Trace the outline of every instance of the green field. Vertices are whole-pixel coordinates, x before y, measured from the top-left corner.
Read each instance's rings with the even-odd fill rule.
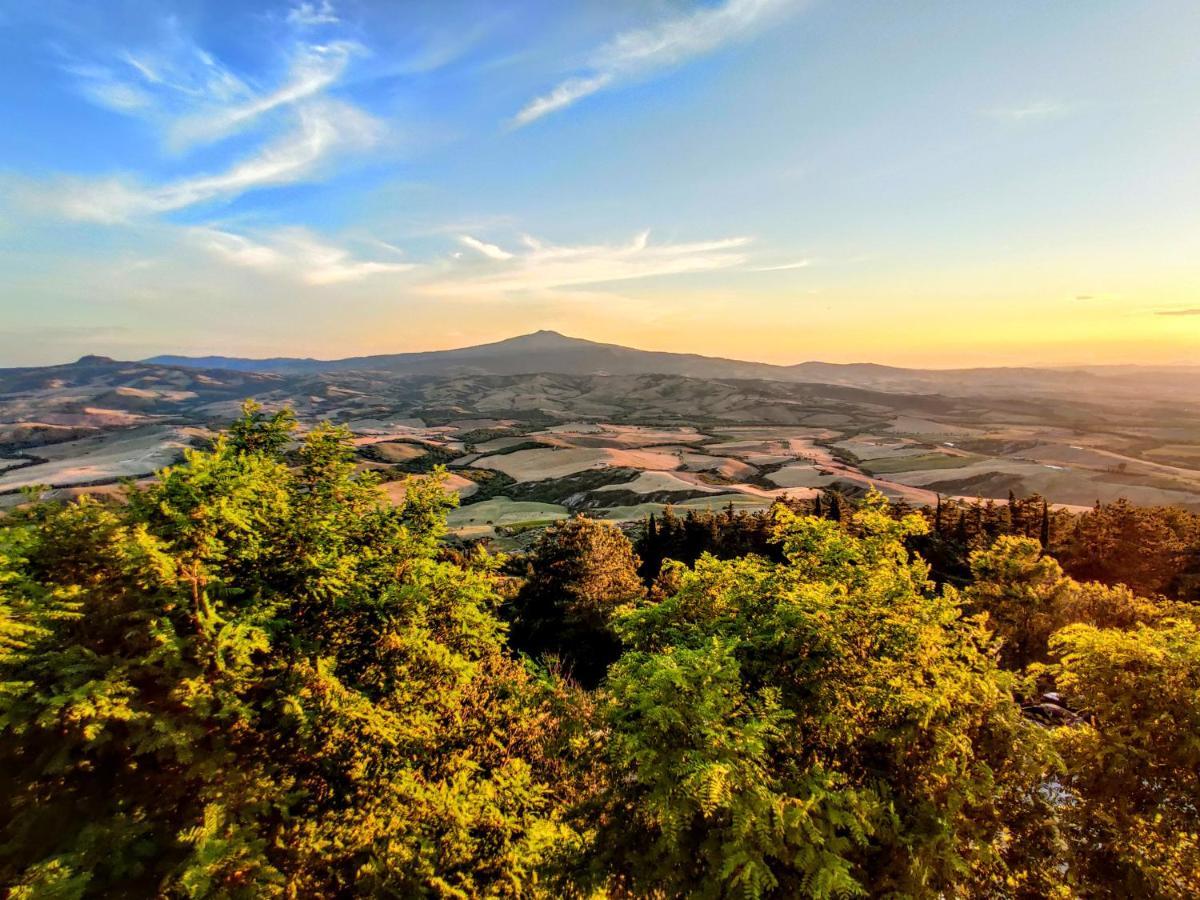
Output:
[[[935,452],[921,455],[864,460],[858,467],[871,474],[878,475],[937,469],[951,469],[963,467],[977,461],[980,457]]]
[[[447,517],[447,523],[451,530],[463,527],[486,525],[501,526],[526,524],[530,522],[548,522],[569,517],[566,507],[556,504],[525,501],[515,501],[505,496],[501,496],[453,509]]]
[[[684,513],[689,510],[699,510],[703,509],[714,510],[724,509],[731,504],[738,510],[767,508],[772,502],[766,498],[743,494],[721,494],[716,496],[695,498],[671,505],[672,509]],[[612,521],[631,521],[644,518],[651,514],[660,515],[668,505],[660,503],[644,503],[635,505],[614,507],[603,510],[602,518]]]

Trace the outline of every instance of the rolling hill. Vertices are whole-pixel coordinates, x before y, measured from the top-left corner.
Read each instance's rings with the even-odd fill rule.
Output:
[[[633,518],[661,503],[767,503],[780,492],[863,489],[872,484],[909,503],[933,503],[938,495],[994,497],[1039,492],[1056,502],[1084,506],[1124,495],[1139,502],[1200,507],[1200,382],[1196,369],[1137,368],[924,370],[811,362],[788,366],[626,348],[542,332],[464,349],[333,360],[160,357],[136,363],[91,355],[67,365],[0,370],[0,508],[20,502],[23,489],[44,484],[61,493],[112,490],[120,478],[144,478],[235,419],[242,400],[253,397],[271,409],[289,405],[306,427],[324,420],[348,425],[358,442],[362,464],[394,482],[420,460],[450,462],[464,507],[508,498],[523,516],[539,503]]]
[[[1162,400],[1200,401],[1200,367],[1157,368],[1125,366],[1059,368],[991,367],[956,369],[911,369],[867,363],[838,364],[815,361],[781,365],[691,354],[643,350],[571,337],[547,329],[491,343],[457,349],[324,360],[282,357],[259,359],[218,356],[192,357],[163,354],[144,361],[149,364],[260,373],[301,374],[352,372],[385,372],[396,375],[515,375],[538,374],[587,375],[673,375],[710,379],[752,379],[837,385],[893,392],[943,394],[953,396],[1011,396],[1016,393],[1044,396],[1156,398]]]

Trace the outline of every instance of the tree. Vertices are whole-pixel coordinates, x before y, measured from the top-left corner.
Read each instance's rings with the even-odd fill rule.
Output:
[[[412,481],[401,508],[390,507],[369,475],[355,475],[346,431],[322,426],[306,437],[293,471],[280,458],[287,417],[261,418],[249,407],[244,418],[208,452],[194,452],[116,507],[84,499],[64,506],[39,506],[15,517],[0,533],[0,785],[7,802],[0,814],[0,878],[16,897],[338,895],[352,890],[407,896],[519,895],[532,892],[538,870],[561,837],[540,746],[545,719],[540,690],[505,652],[490,561],[463,568],[435,558],[449,497],[433,481]]]
[[[926,527],[919,515],[895,520],[884,499],[876,493],[854,514],[848,531],[836,522],[777,511],[777,534],[787,561],[777,565],[757,556],[725,562],[705,555],[690,569],[674,564],[676,590],[659,604],[633,608],[617,621],[628,651],[612,669],[604,714],[611,736],[601,753],[612,774],[595,813],[594,865],[612,888],[636,895],[741,896],[838,896],[865,892],[915,895],[1053,892],[1044,858],[1056,850],[1051,808],[1036,789],[1055,764],[1043,732],[1024,720],[1013,697],[1014,678],[995,667],[991,638],[980,620],[963,618],[955,592],[933,593],[924,564],[908,555],[903,540]]]
[[[1123,499],[1107,505],[1097,504],[1095,509],[1079,517],[1073,534],[1060,553],[1068,570],[1078,579],[1099,581],[1109,584],[1124,583],[1141,595],[1153,595],[1168,592],[1187,562],[1189,544],[1194,547],[1198,541],[1194,515],[1163,509],[1137,507]]]
[[[247,399],[242,406],[242,416],[230,426],[227,438],[230,447],[235,451],[260,453],[270,456],[280,455],[292,440],[297,424],[295,416],[290,408],[285,407],[268,416],[258,402]]]
[[[1006,668],[1022,668],[1030,662],[1044,658],[1049,636],[1061,623],[1061,607],[1072,584],[1055,560],[1044,555],[1040,543],[1032,538],[1001,536],[989,549],[976,551],[969,557],[974,581],[965,594],[976,611],[986,612],[992,625],[1003,641],[1000,658]]]
[[[639,561],[627,537],[614,525],[579,516],[545,530],[536,543],[529,558],[530,574],[508,609],[514,646],[532,656],[557,655],[572,674],[586,684],[594,687],[619,652],[619,644],[610,624],[618,609],[643,597],[646,591],[638,575]]]
[[[988,614],[990,624],[1003,642],[999,657],[1004,667],[1019,670],[1033,662],[1044,662],[1048,657],[1051,634],[1071,623],[1083,623],[1105,628],[1131,628],[1140,623],[1154,623],[1169,617],[1197,619],[1197,608],[1179,602],[1141,598],[1123,585],[1110,586],[1096,582],[1081,583],[1067,577],[1054,559],[1044,555],[1039,542],[1031,538],[1005,536],[998,539],[990,549],[971,554],[973,581],[964,592],[975,611]]]
[[[1168,620],[1156,625],[1142,625],[1128,631],[1077,624],[1058,632],[1050,641],[1057,661],[1046,669],[1067,701],[1086,716],[1081,725],[1056,729],[1055,739],[1067,767],[1063,783],[1071,798],[1060,810],[1072,840],[1083,886],[1100,895],[1188,898],[1200,896],[1200,839],[1197,835],[1197,811],[1200,807],[1200,631],[1193,621]]]

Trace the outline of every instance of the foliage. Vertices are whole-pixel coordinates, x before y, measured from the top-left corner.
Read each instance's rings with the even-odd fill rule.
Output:
[[[773,539],[773,515],[768,512],[735,511],[732,505],[722,511],[688,510],[681,518],[668,506],[660,518],[650,515],[635,546],[641,561],[640,574],[650,584],[658,577],[665,560],[670,559],[692,565],[704,552],[725,560],[752,554],[765,555],[779,559],[778,546]]]
[[[1145,595],[1163,594],[1180,599],[1200,599],[1195,567],[1200,541],[1200,516],[1173,508],[1140,508],[1122,499],[1111,504],[1100,505],[1077,519],[1069,537],[1058,551],[1075,577],[1084,580],[1126,584],[1136,592]]]
[[[1200,894],[1200,842],[1197,817],[1200,806],[1200,630],[1193,621],[1167,620],[1157,625],[1141,625],[1127,631],[1077,624],[1062,630],[1051,641],[1057,660],[1048,670],[1061,692],[1088,717],[1080,727],[1056,729],[1056,739],[1068,773],[1063,783],[1074,799],[1061,810],[1075,846],[1083,882],[1095,892],[1123,896],[1194,897]]]
[[[370,475],[355,476],[348,432],[323,425],[304,438],[292,470],[280,458],[292,421],[253,408],[209,453],[193,452],[119,507],[83,500],[63,507],[35,506],[4,528],[0,554],[0,776],[6,803],[0,818],[0,877],[18,897],[182,894],[189,896],[335,895],[351,889],[407,896],[527,895],[535,888],[539,865],[562,836],[541,771],[539,689],[505,653],[490,562],[463,568],[435,558],[449,498],[433,480],[410,483],[402,507],[387,507]]]
[[[1112,503],[1079,516],[1050,509],[1041,498],[986,504],[949,501],[916,514],[873,493],[861,501],[831,494],[754,513],[694,511],[648,519],[635,548],[616,526],[579,517],[547,528],[528,555],[508,560],[444,544],[446,511],[457,501],[440,488],[441,469],[406,483],[401,505],[388,505],[372,473],[357,473],[349,432],[323,424],[298,440],[294,417],[249,403],[228,433],[117,503],[31,504],[0,522],[0,854],[0,882],[12,898],[128,896],[673,897],[1192,897],[1200,893],[1200,611],[1191,603],[1200,516]]]
[[[1109,586],[1097,582],[1081,583],[1066,576],[1057,561],[1046,555],[1037,540],[1002,535],[989,549],[976,551],[969,558],[973,579],[964,593],[976,611],[987,613],[991,625],[1003,642],[999,659],[1006,668],[1018,669],[1047,659],[1051,634],[1068,625],[1079,622],[1107,628],[1128,628],[1172,616],[1196,619],[1200,611],[1195,606],[1166,600],[1152,601],[1142,598],[1123,585]]]
[[[645,591],[637,575],[638,560],[629,541],[616,526],[584,517],[576,517],[545,529],[530,554],[528,577],[509,608],[514,647],[534,656],[557,655],[570,672],[584,683],[594,686],[620,651],[610,623],[619,608],[640,598]]]
[[[1046,556],[1040,543],[1029,538],[1002,536],[990,548],[971,553],[970,564],[973,580],[966,595],[977,610],[987,612],[993,626],[1003,641],[1000,658],[1005,667],[1018,669],[1043,657],[1050,634],[1057,628],[1066,596],[1073,584],[1053,558]]]
[[[931,534],[914,542],[912,547],[931,563],[938,580],[962,585],[970,579],[969,560],[973,552],[988,549],[1002,535],[1035,539],[1047,553],[1057,559],[1068,576],[1083,582],[1098,582],[1108,585],[1124,584],[1140,596],[1162,595],[1171,599],[1192,602],[1200,600],[1200,514],[1174,507],[1138,507],[1124,500],[1101,504],[1082,514],[1050,509],[1043,498],[1036,495],[1028,498],[1010,497],[1007,503],[940,500],[935,508],[923,511],[931,525]]]
[[[1055,846],[1049,806],[1036,789],[1055,764],[1043,733],[1023,719],[1012,695],[1013,677],[995,667],[990,638],[980,621],[963,617],[955,593],[934,594],[924,565],[905,551],[903,540],[926,527],[917,515],[896,520],[877,494],[854,514],[850,532],[836,522],[776,510],[777,532],[787,561],[779,565],[755,556],[728,562],[705,556],[690,570],[675,569],[675,590],[659,604],[642,607],[619,620],[619,632],[632,649],[613,669],[605,718],[613,734],[605,753],[614,773],[605,793],[595,849],[596,868],[633,895],[658,889],[671,896],[836,896],[868,892],[926,896],[955,891],[996,892],[1016,883],[1037,894],[1046,867],[1036,851]]]
[[[241,418],[232,423],[228,432],[228,443],[234,451],[261,453],[270,456],[280,455],[292,440],[296,425],[296,418],[291,409],[285,407],[268,416],[259,403],[249,399],[243,404]]]

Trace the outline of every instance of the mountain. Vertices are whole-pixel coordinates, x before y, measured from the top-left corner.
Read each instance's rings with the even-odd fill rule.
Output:
[[[566,336],[554,331],[544,330],[491,343],[456,349],[322,360],[284,357],[253,359],[218,356],[194,357],[164,355],[143,361],[149,364],[243,372],[293,374],[384,372],[394,375],[515,375],[538,374],[585,375],[673,375],[709,379],[749,379],[826,384],[893,392],[942,394],[952,396],[1083,396],[1096,391],[1106,398],[1155,396],[1158,400],[1193,402],[1200,400],[1200,367],[1173,368],[1124,366],[1059,368],[989,367],[946,370],[901,368],[867,363],[839,364],[811,361],[788,366],[683,353],[641,350]]]
[[[713,378],[769,378],[773,380],[790,380],[788,367],[678,353],[646,351],[570,337],[553,331],[544,330],[491,343],[457,349],[320,360],[301,358],[248,359],[216,356],[202,357],[160,356],[144,361],[155,364],[263,372],[290,373],[377,371],[414,375],[471,374],[513,375],[543,373],[582,375],[672,374]]]

